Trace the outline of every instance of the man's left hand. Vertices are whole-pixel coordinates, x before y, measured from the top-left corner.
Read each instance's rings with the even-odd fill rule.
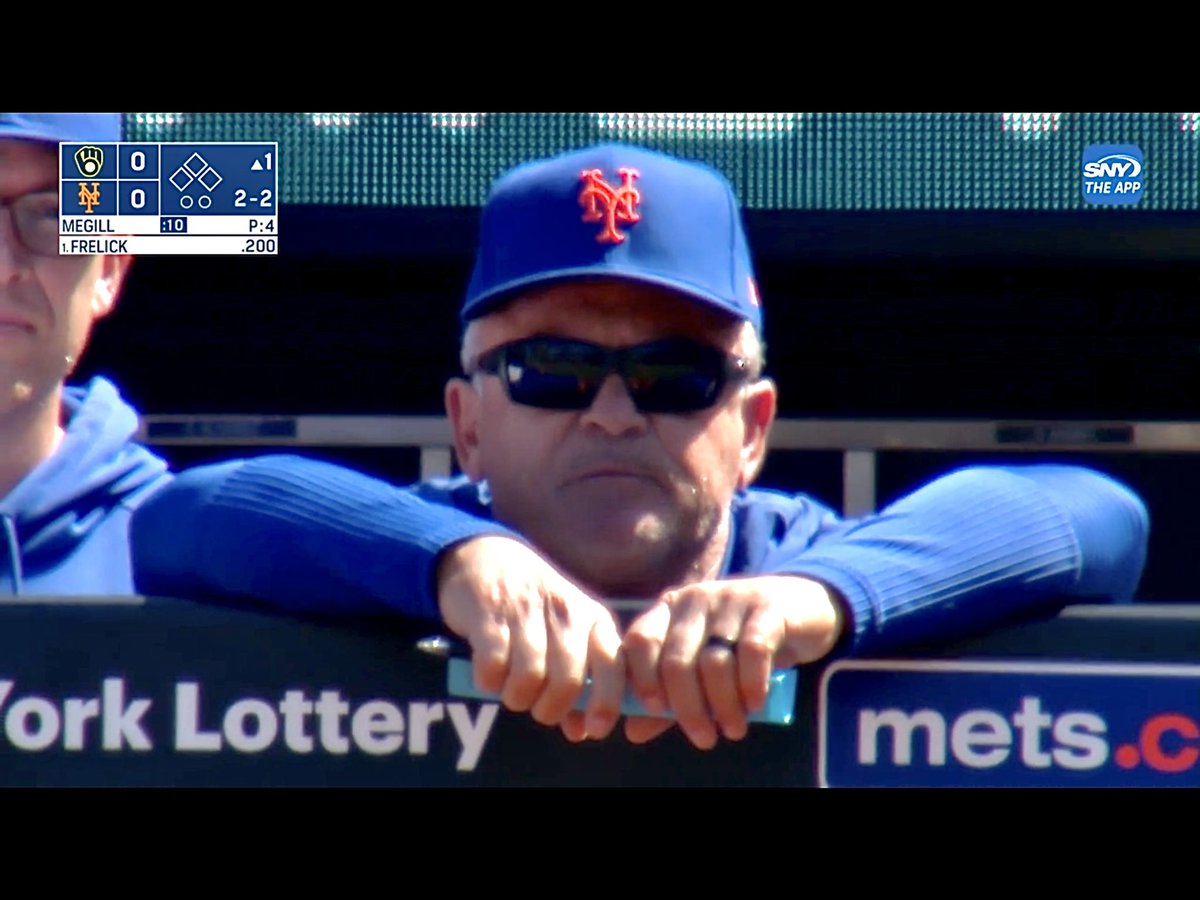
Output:
[[[841,606],[831,589],[820,583],[800,576],[771,575],[700,582],[667,592],[635,620],[626,631],[623,642],[631,686],[647,709],[656,712],[672,711],[675,719],[629,717],[624,725],[627,739],[644,744],[677,723],[692,744],[701,749],[713,749],[721,735],[730,740],[741,740],[748,731],[747,715],[764,707],[772,671],[819,660],[833,649],[844,630]]]

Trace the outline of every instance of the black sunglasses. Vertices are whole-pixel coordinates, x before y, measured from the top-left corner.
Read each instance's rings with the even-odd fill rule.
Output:
[[[499,376],[512,402],[545,409],[578,410],[589,408],[608,374],[619,373],[637,409],[643,413],[687,413],[709,408],[718,400],[726,384],[750,377],[748,360],[687,339],[670,339],[620,348],[611,348],[583,341],[551,337],[534,337],[498,346],[480,355],[474,370]]]

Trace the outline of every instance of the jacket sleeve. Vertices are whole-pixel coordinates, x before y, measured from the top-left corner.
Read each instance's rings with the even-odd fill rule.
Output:
[[[1058,601],[1061,606],[1072,599],[1123,602],[1132,599],[1145,563],[1150,520],[1143,502],[1131,489],[1096,471],[1066,464],[966,468],[938,478],[875,515],[843,522],[829,516],[816,533],[780,541],[763,562],[762,571],[805,575],[835,587],[844,598],[849,616],[847,635],[838,652],[871,653],[914,642],[950,639],[971,634]]]
[[[454,508],[446,494],[417,488],[401,488],[336,465],[295,456],[271,455],[191,468],[179,475],[138,509],[130,526],[135,586],[142,594],[201,599],[251,600],[289,611],[337,615],[396,613],[439,620],[434,570],[440,553],[455,543],[482,534],[517,535],[492,520]]]

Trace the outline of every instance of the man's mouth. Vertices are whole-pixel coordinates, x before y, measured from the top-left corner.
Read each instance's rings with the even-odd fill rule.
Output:
[[[603,466],[586,470],[573,480],[585,480],[597,478],[632,478],[649,479],[648,475],[641,471],[615,466]]]
[[[9,333],[21,333],[32,334],[35,330],[33,324],[28,320],[12,314],[0,313],[0,332]]]

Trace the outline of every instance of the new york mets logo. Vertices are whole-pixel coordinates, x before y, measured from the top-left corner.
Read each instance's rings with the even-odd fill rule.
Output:
[[[87,215],[93,213],[93,206],[100,204],[100,192],[98,182],[93,182],[91,191],[88,191],[87,186],[85,182],[80,182],[78,196],[80,206],[85,206]]]
[[[596,237],[597,242],[619,244],[625,240],[626,235],[617,230],[617,223],[629,224],[639,221],[641,217],[636,208],[640,203],[640,193],[632,184],[633,179],[639,177],[639,172],[630,168],[619,168],[618,173],[622,178],[622,183],[617,188],[605,182],[600,169],[584,170],[580,175],[585,184],[578,197],[579,203],[584,208],[583,223],[604,222],[604,228]]]

